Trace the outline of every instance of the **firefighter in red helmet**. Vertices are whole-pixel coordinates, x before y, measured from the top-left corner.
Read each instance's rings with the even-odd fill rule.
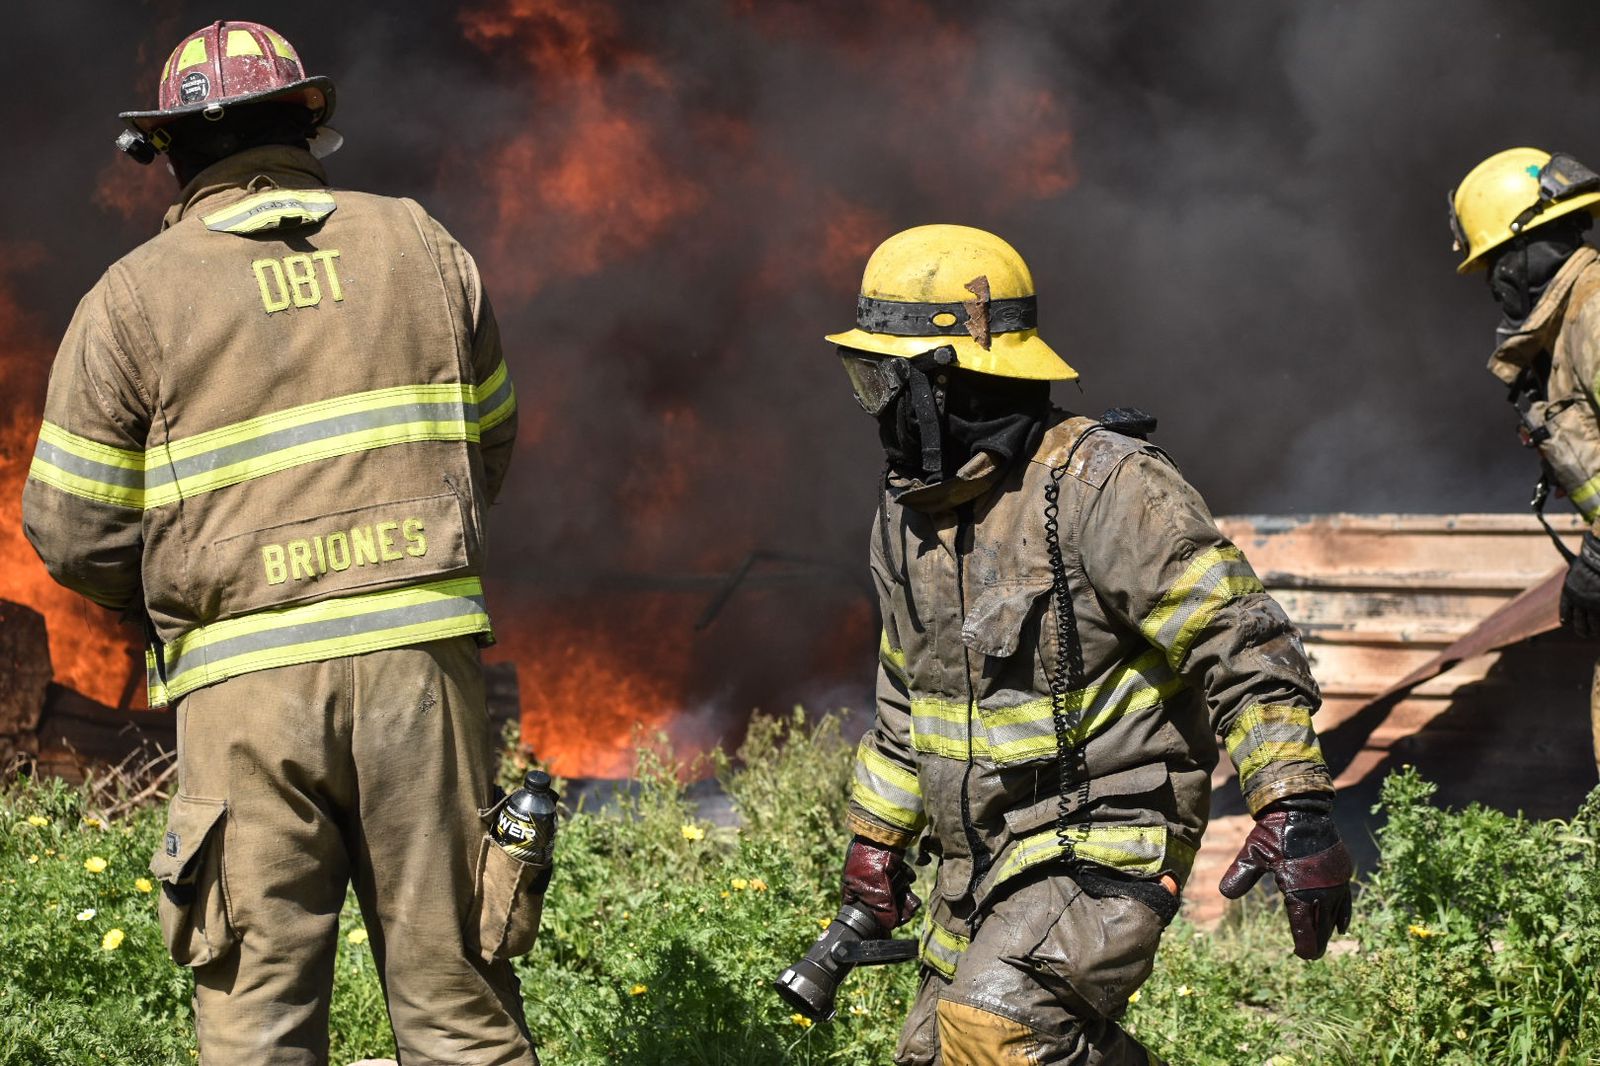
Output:
[[[203,1064],[326,1063],[329,1005],[341,907],[352,884],[369,934],[402,1061],[485,1064],[536,1063],[510,958],[531,948],[549,866],[533,869],[493,844],[484,826],[496,814],[495,759],[478,648],[492,636],[482,586],[486,515],[506,476],[515,434],[515,403],[493,314],[471,256],[413,201],[331,189],[318,158],[335,148],[333,82],[307,74],[284,37],[255,22],[217,22],[183,39],[163,67],[158,110],[128,112],[119,147],[143,163],[165,154],[182,188],[158,235],[111,266],[80,304],[53,365],[43,424],[24,494],[24,530],[56,580],[147,625],[151,705],[176,704],[179,782],[151,869],[161,884],[161,924],[172,958],[193,970],[199,1050]]]

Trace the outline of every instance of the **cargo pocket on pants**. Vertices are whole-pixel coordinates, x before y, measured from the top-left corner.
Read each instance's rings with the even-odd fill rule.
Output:
[[[472,912],[467,923],[468,946],[488,962],[512,959],[526,954],[533,948],[539,928],[545,892],[552,872],[552,865],[525,862],[510,855],[486,832],[482,836],[475,871]],[[479,813],[486,825],[492,825],[501,804],[497,804]]]
[[[223,872],[224,862],[221,832],[226,813],[226,801],[191,798],[180,794],[172,800],[162,845],[150,862],[150,871],[159,881],[163,892],[158,906],[163,938],[175,963],[198,968],[225,956],[239,940],[229,916]]]

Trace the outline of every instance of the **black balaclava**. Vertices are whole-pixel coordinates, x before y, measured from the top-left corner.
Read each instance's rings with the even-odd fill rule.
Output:
[[[233,107],[225,111],[221,119],[212,122],[200,114],[186,116],[170,125],[168,131],[172,138],[169,157],[180,186],[185,185],[203,170],[219,160],[250,148],[271,145],[307,148],[316,127],[314,114],[302,104],[274,101]]]
[[[1574,252],[1581,246],[1593,218],[1586,212],[1576,212],[1537,227],[1514,239],[1488,263],[1487,278],[1492,294],[1501,307],[1504,316],[1497,330],[1497,345],[1521,329],[1549,283]]]
[[[939,470],[930,469],[911,387],[906,387],[878,417],[880,438],[891,467],[898,474],[931,484],[945,479],[981,451],[990,452],[1001,468],[1036,448],[1050,407],[1050,382],[999,377],[958,368],[936,370],[931,376],[936,394],[941,397],[938,422],[940,433]]]

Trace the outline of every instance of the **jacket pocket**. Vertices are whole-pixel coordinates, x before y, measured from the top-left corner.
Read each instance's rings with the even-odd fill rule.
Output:
[[[226,888],[222,832],[226,814],[226,802],[178,795],[172,801],[162,845],[151,860],[149,869],[163,887],[158,909],[163,937],[173,961],[182,966],[199,967],[218,960],[234,948],[239,939],[230,918]]]
[[[454,492],[316,514],[220,538],[209,545],[203,567],[216,591],[215,617],[228,618],[263,609],[441,579],[467,572],[470,566],[466,522],[459,497]]]
[[[540,925],[544,897],[553,868],[551,864],[536,864],[525,862],[510,855],[495,842],[487,830],[497,815],[502,801],[478,813],[487,827],[482,837],[476,865],[472,910],[467,923],[466,934],[469,950],[475,951],[486,961],[508,960],[527,954],[534,945]]]
[[[1035,604],[1050,592],[1052,585],[1049,578],[999,584],[982,589],[975,598],[963,621],[962,641],[969,648],[991,658],[1006,659],[1017,653],[1021,647],[1023,630],[1035,611]]]

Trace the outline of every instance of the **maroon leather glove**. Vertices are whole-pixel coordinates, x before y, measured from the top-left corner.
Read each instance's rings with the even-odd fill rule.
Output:
[[[1352,907],[1349,882],[1353,874],[1353,863],[1332,819],[1332,799],[1321,794],[1286,798],[1264,808],[1256,817],[1257,823],[1218,886],[1225,897],[1237,899],[1245,894],[1267,871],[1272,873],[1284,898],[1297,956],[1308,960],[1322,957],[1334,929],[1347,931]]]
[[[906,862],[903,850],[891,848],[858,836],[853,838],[847,850],[843,876],[843,903],[853,903],[873,912],[886,935],[909,920],[920,908],[922,901],[909,889],[916,875]]]

